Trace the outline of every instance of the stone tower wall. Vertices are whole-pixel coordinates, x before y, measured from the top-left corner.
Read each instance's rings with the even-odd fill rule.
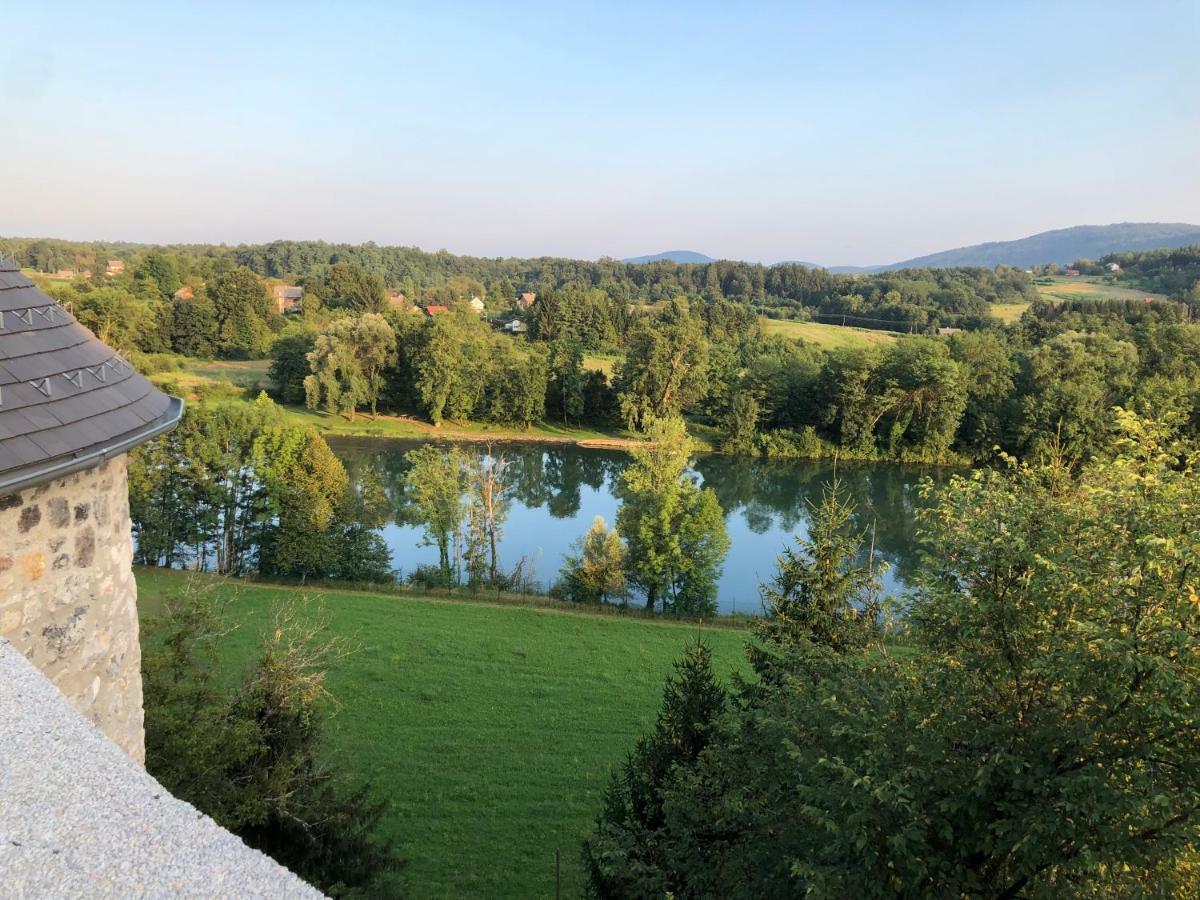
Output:
[[[144,761],[144,732],[139,638],[127,488],[127,456],[120,456],[85,471],[0,498],[0,635],[9,639],[77,708],[137,761]]]

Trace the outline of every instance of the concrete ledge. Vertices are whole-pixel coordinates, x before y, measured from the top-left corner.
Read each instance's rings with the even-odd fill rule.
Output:
[[[19,898],[235,897],[240,898],[319,898],[320,893],[268,857],[252,849],[190,805],[175,798],[82,715],[6,640],[0,637],[0,895]]]

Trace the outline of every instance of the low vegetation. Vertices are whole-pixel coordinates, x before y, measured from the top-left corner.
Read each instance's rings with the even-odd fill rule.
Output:
[[[303,596],[312,596],[308,618],[325,620],[327,636],[339,637],[356,650],[329,666],[325,686],[331,696],[324,760],[357,784],[369,781],[373,795],[390,803],[378,837],[398,843],[409,893],[413,897],[552,897],[555,885],[555,850],[561,855],[563,897],[578,896],[585,885],[578,847],[589,829],[612,766],[653,720],[663,679],[680,653],[701,634],[712,649],[714,669],[721,679],[746,670],[742,648],[745,632],[641,620],[517,608],[465,602],[265,586],[220,580],[212,599],[230,598],[225,625],[236,628],[220,640],[220,682],[232,689],[256,657],[261,635],[273,627],[278,607],[295,607]],[[137,570],[142,618],[158,617],[190,576],[162,569]]]

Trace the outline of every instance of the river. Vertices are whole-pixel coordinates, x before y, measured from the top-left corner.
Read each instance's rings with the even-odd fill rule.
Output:
[[[548,588],[557,576],[563,557],[599,515],[612,525],[619,503],[615,493],[617,482],[630,457],[624,452],[555,444],[507,443],[494,445],[493,451],[508,457],[512,502],[499,547],[502,566],[507,570],[525,558],[543,588]],[[817,502],[834,473],[833,461],[773,460],[705,454],[695,457],[692,469],[703,485],[713,488],[726,515],[726,525],[732,544],[719,585],[718,603],[722,612],[758,613],[761,608],[758,585],[772,576],[778,554],[808,527],[808,502]],[[838,464],[838,475],[857,504],[857,522],[870,539],[873,528],[876,556],[891,566],[883,579],[886,593],[901,593],[919,562],[913,530],[919,483],[925,476],[941,481],[949,473],[941,469],[885,463],[842,463]],[[390,439],[336,439],[329,442],[355,480],[371,467],[380,476],[397,513],[381,531],[402,577],[416,566],[437,564],[437,549],[423,544],[423,529],[406,523],[403,477],[407,468],[402,455],[420,443]],[[466,446],[469,452],[482,452],[482,447]]]

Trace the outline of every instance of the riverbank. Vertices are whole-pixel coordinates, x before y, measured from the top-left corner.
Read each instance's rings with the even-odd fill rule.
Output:
[[[479,443],[520,443],[579,446],[583,448],[628,451],[645,439],[628,429],[601,429],[539,420],[528,428],[494,423],[468,422],[445,422],[438,426],[412,415],[358,413],[353,419],[301,406],[279,404],[286,417],[295,424],[312,426],[325,436]],[[834,460],[959,467],[971,465],[972,460],[952,453],[941,459],[895,458],[873,452],[861,452],[840,448],[816,436],[787,431],[764,432],[759,439],[766,453],[731,453],[721,447],[724,436],[720,428],[690,419],[687,428],[698,453],[716,453],[753,459]],[[181,368],[146,374],[163,391],[186,398],[189,402],[246,403],[266,386],[266,361],[243,362],[195,361]]]

